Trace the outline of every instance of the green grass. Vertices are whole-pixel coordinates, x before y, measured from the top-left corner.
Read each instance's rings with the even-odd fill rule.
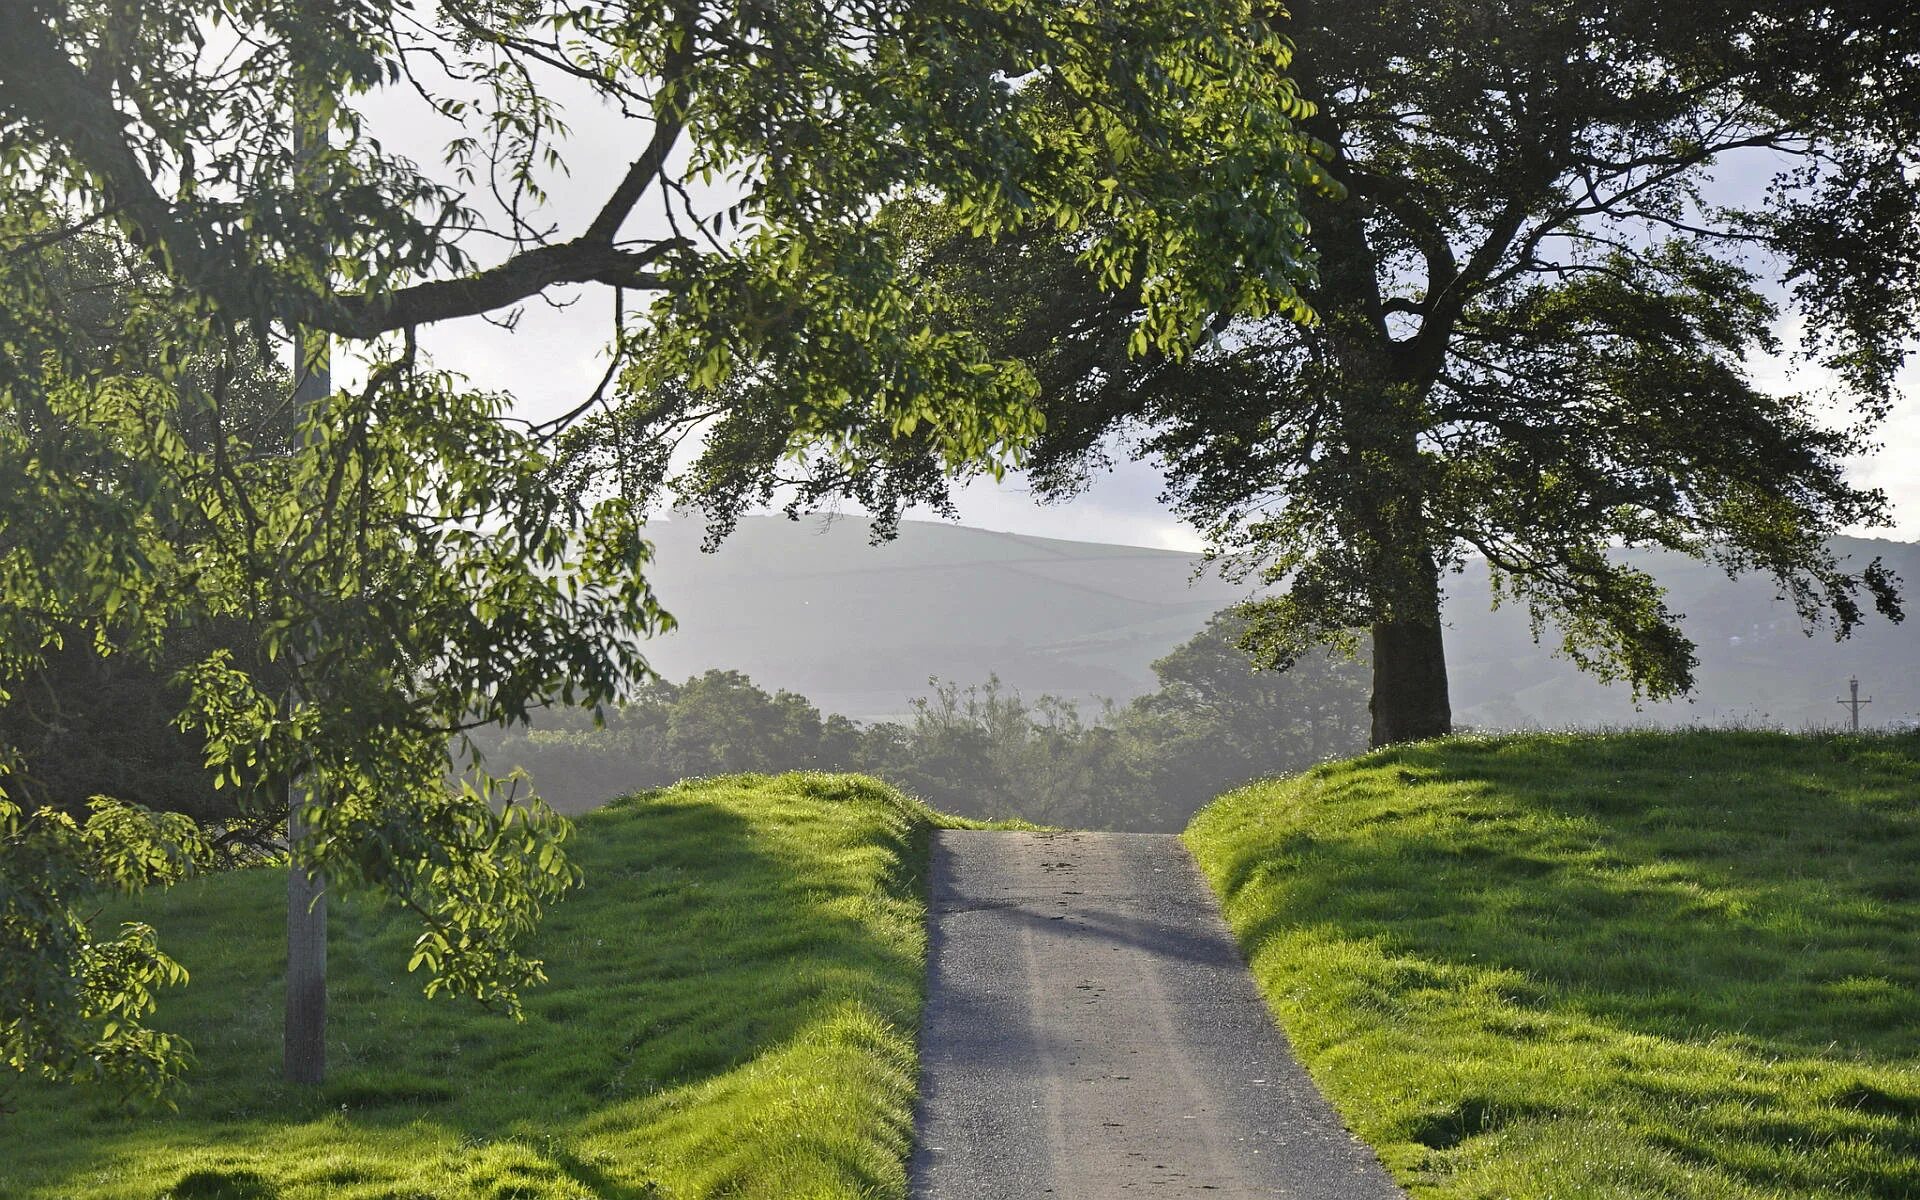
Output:
[[[1278,1021],[1345,1119],[1416,1197],[1605,1200],[1613,1198],[1912,1200],[1920,1189],[1920,738],[1693,733],[1455,739],[1386,751],[1227,795],[1198,815],[1186,838],[1216,888]]]
[[[289,1089],[278,1081],[285,875],[267,869],[214,878],[143,898],[138,907],[193,974],[189,987],[163,995],[163,1025],[189,1035],[199,1058],[177,1113],[122,1113],[99,1097],[42,1087],[11,1088],[18,1112],[0,1119],[0,1195],[48,1200],[482,1198],[905,1197],[925,945],[924,871],[933,812],[876,782],[852,776],[793,775],[697,781],[626,800],[580,819],[574,853],[586,872],[586,886],[552,911],[537,940],[552,982],[530,992],[522,1025],[459,1001],[426,1000],[406,973],[410,925],[366,903],[336,903],[331,935],[330,1080],[316,1092]]]

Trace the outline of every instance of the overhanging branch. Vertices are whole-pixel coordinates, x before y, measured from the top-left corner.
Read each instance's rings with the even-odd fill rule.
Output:
[[[178,281],[230,308],[361,341],[387,332],[499,310],[563,283],[599,283],[647,292],[667,286],[667,278],[651,268],[663,258],[690,247],[683,239],[665,239],[638,251],[615,246],[613,236],[651,178],[657,177],[680,131],[677,118],[663,116],[650,143],[584,235],[571,241],[520,251],[499,264],[458,278],[424,282],[388,291],[329,296],[255,287],[263,268],[184,219],[155,185],[127,136],[128,119],[103,91],[76,67],[54,34],[23,0],[0,0],[0,25],[8,28],[0,41],[0,116],[24,121],[64,147],[89,178],[135,243]],[[262,293],[269,311],[260,314]]]
[[[390,331],[495,311],[536,295],[550,287],[570,283],[598,283],[635,290],[658,290],[667,285],[665,277],[647,268],[667,254],[685,247],[685,242],[663,241],[640,251],[628,251],[585,237],[518,253],[497,266],[460,278],[422,283],[387,293],[338,297],[330,304],[309,299],[301,312],[292,316],[297,322],[347,338],[368,339]]]

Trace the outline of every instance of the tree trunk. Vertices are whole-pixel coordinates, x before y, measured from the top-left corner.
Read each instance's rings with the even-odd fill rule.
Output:
[[[1389,612],[1373,624],[1372,724],[1370,745],[1375,747],[1445,735],[1452,731],[1437,570],[1432,554],[1424,549],[1417,553],[1415,595],[1398,597]]]
[[[1365,563],[1373,646],[1370,744],[1374,747],[1446,735],[1452,728],[1440,610],[1439,576],[1426,509],[1427,479],[1419,440],[1427,424],[1424,401],[1439,374],[1441,361],[1422,358],[1419,345],[1397,341],[1386,319],[1379,279],[1389,268],[1370,242],[1363,204],[1310,202],[1315,245],[1320,252],[1320,279],[1311,299],[1323,318],[1320,347],[1334,366],[1326,387],[1338,406],[1348,460],[1344,517]],[[1306,129],[1334,148],[1333,174],[1345,171],[1344,134],[1330,105],[1306,123]],[[1297,75],[1309,95],[1320,85],[1308,75]]]

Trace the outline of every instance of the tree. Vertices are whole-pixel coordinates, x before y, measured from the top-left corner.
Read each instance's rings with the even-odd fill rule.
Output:
[[[1302,312],[1296,286],[1304,273],[1293,179],[1252,170],[1292,162],[1306,175],[1309,144],[1291,125],[1305,111],[1284,75],[1288,47],[1247,2],[1194,11],[1166,0],[1135,0],[1115,10],[1033,3],[807,3],[776,6],[674,3],[635,10],[559,4],[448,10],[429,22],[390,3],[258,10],[187,0],[124,11],[9,0],[14,35],[0,51],[0,102],[9,172],[43,190],[67,189],[122,227],[204,302],[246,320],[273,320],[359,340],[506,308],[561,284],[594,282],[658,297],[619,337],[645,344],[620,360],[640,380],[684,380],[703,393],[724,378],[754,376],[785,389],[794,439],[845,434],[849,407],[888,426],[931,428],[943,456],[972,462],[1029,431],[1022,373],[929,326],[927,304],[904,284],[872,206],[900,194],[938,194],[979,233],[1039,226],[1089,231],[1080,257],[1102,284],[1145,296],[1144,335],[1172,346],[1215,306]],[[633,118],[638,154],[588,226],[566,241],[542,235],[524,208],[542,201],[564,123],[542,81],[583,86]],[[496,224],[373,138],[351,101],[386,81],[405,81],[456,126],[447,151],[465,183],[487,178],[507,204]],[[310,169],[295,170],[286,114],[318,114],[332,136]],[[477,231],[504,241],[507,257],[482,268],[467,248]],[[691,189],[721,179],[738,199],[703,212]],[[632,226],[643,197],[656,207],[663,233]],[[1196,190],[1195,179],[1225,171],[1242,185]],[[199,22],[230,31],[216,48]]]
[[[784,689],[771,696],[740,672],[711,670],[689,680],[678,692],[665,735],[662,759],[675,778],[714,773],[762,772],[786,769],[831,769],[836,765],[819,761],[823,728],[820,712],[802,696]]]
[[[1848,483],[1842,462],[1868,445],[1920,318],[1920,35],[1905,9],[1852,0],[1815,5],[1383,0],[1311,3],[1293,6],[1301,85],[1319,110],[1303,127],[1326,143],[1345,201],[1308,200],[1321,276],[1306,296],[1320,319],[1311,324],[1217,316],[1208,342],[1189,355],[1130,355],[1131,298],[1086,288],[1070,274],[1073,245],[1038,232],[982,244],[932,205],[899,214],[915,235],[914,263],[1002,353],[1029,363],[1040,380],[1047,423],[1029,466],[1043,495],[1071,495],[1119,444],[1165,465],[1171,501],[1227,562],[1278,587],[1255,611],[1248,644],[1283,668],[1316,643],[1372,638],[1374,744],[1431,736],[1451,729],[1440,606],[1445,575],[1473,553],[1490,563],[1496,600],[1521,602],[1577,664],[1661,699],[1691,687],[1694,649],[1651,577],[1607,553],[1620,545],[1663,547],[1772,575],[1810,623],[1825,620],[1843,637],[1874,607],[1898,620],[1896,581],[1877,563],[1839,563],[1826,544],[1839,529],[1887,521],[1886,496]],[[1791,396],[1765,391],[1751,369],[1786,312],[1805,320],[1805,354],[1833,372],[1832,386]]]
[[[1153,663],[1159,690],[1135,700],[1123,714],[1121,729],[1152,752],[1147,768],[1148,785],[1179,818],[1181,827],[1199,807],[1225,789],[1358,751],[1365,744],[1366,665],[1321,649],[1302,655],[1285,673],[1259,669],[1244,645],[1250,621],[1242,610],[1230,609],[1215,614],[1198,634]]]
[[[244,657],[217,643],[179,672],[188,700],[177,718],[196,730],[216,786],[257,794],[295,774],[308,781],[311,866],[334,882],[373,884],[417,912],[423,924],[413,965],[427,969],[429,991],[449,989],[508,1007],[541,970],[515,947],[574,873],[559,850],[567,828],[537,803],[496,803],[490,779],[450,793],[445,783],[447,738],[473,722],[505,719],[565,679],[593,695],[608,695],[639,667],[629,637],[653,622],[652,601],[634,570],[645,549],[623,513],[585,510],[551,494],[540,455],[494,417],[497,401],[457,391],[444,376],[419,368],[330,399],[303,427],[297,452],[227,435],[197,449],[186,412],[224,427],[238,369],[259,352],[221,330],[203,330],[186,357],[218,363],[204,390],[193,370],[156,375],[182,326],[135,321],[119,332],[108,366],[77,350],[68,325],[36,323],[57,313],[55,238],[7,260],[4,283],[25,302],[8,308],[7,410],[0,422],[0,679],[30,677],[71,642],[156,665],[186,629],[237,626],[258,632],[258,645]],[[0,801],[1,1047],[10,1066],[64,1078],[109,1073],[145,1085],[177,1074],[179,1045],[144,1030],[149,983],[177,978],[148,936],[104,937],[79,916],[90,881],[134,882],[149,860],[204,866],[177,820],[148,819],[118,800],[93,800],[85,823]],[[124,282],[170,295],[170,285],[146,272]],[[134,955],[153,969],[101,971]]]
[[[526,772],[542,796],[567,811],[589,808],[612,797],[666,785],[684,778],[726,773],[849,769],[860,731],[844,717],[825,718],[806,698],[786,690],[770,694],[741,672],[715,669],[679,683],[651,679],[618,704],[597,715],[563,708],[540,716],[539,727],[508,734],[487,748],[487,756]]]
[[[424,920],[413,963],[429,984],[507,1006],[541,972],[514,947],[573,874],[560,847],[567,827],[537,802],[501,798],[478,763],[459,793],[443,786],[446,740],[477,726],[520,720],[545,697],[598,705],[646,676],[635,638],[666,624],[645,584],[644,495],[622,445],[584,436],[616,380],[623,418],[666,394],[721,417],[722,441],[749,427],[775,453],[853,462],[905,440],[943,465],[1001,467],[1036,430],[1030,376],[948,322],[899,269],[895,232],[874,211],[904,194],[938,198],[980,235],[1046,226],[1079,233],[1078,260],[1104,286],[1139,295],[1144,343],[1178,346],[1210,311],[1305,313],[1296,181],[1314,174],[1283,41],[1248,0],[1195,9],[1167,0],[1094,6],[965,0],[625,6],[349,3],[251,5],[205,0],[128,5],[0,0],[0,591],[0,691],[37,669],[67,638],[152,661],[172,629],[229,619],[257,628],[269,678],[216,649],[180,672],[209,765],[224,785],[259,790],[298,775],[306,790],[295,868],[388,891]],[[573,415],[533,428],[420,353],[419,326],[494,313],[574,283],[615,291],[614,370]],[[71,889],[46,897],[26,886],[42,819],[0,794],[1,959],[77,980],[107,948],[74,913]],[[533,223],[560,169],[558,84],[624,113],[634,134],[629,167],[584,227],[563,236]],[[275,454],[240,430],[237,379],[287,354],[305,367],[312,332],[331,334],[362,365],[365,382],[299,413],[293,443]],[[68,1019],[102,1039],[136,1033],[149,971],[36,1008],[0,991],[0,1047],[10,1065],[70,1076],[74,1059],[49,1049]],[[376,87],[409,88],[448,122],[451,181],[435,180],[383,145],[355,107]],[[109,234],[131,300],[123,323],[76,324],[63,256],[93,230]],[[172,1049],[147,1041],[145,1078],[169,1075]],[[778,402],[728,424],[742,396]]]
[[[1035,812],[1041,786],[1034,754],[1039,727],[1034,710],[1016,693],[1004,688],[996,676],[981,684],[965,686],[930,677],[931,695],[912,699],[912,718],[903,725],[884,723],[874,729],[862,756],[861,767],[945,810],[1001,818]],[[1069,797],[1046,793],[1050,814],[1054,804],[1072,808]]]
[[[238,626],[226,631],[185,630],[168,637],[151,660],[123,654],[102,654],[86,639],[71,638],[45,655],[43,665],[20,683],[0,715],[20,756],[9,790],[25,805],[83,817],[93,796],[109,795],[157,812],[179,813],[190,818],[227,858],[259,857],[277,845],[284,814],[268,809],[244,793],[214,787],[198,738],[178,727],[178,717],[191,701],[189,690],[174,680],[175,674],[219,649],[244,649],[251,631]]]

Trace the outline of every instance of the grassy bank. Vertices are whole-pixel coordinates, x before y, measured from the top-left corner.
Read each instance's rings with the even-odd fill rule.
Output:
[[[1604,1200],[1615,1198],[1913,1200],[1920,1189],[1920,739],[1692,733],[1463,739],[1390,750],[1227,795],[1197,816],[1186,837],[1217,890],[1278,1020],[1350,1125],[1418,1197]]]
[[[336,905],[329,948],[332,973],[331,1078],[318,1092],[292,1092],[278,1082],[284,875],[265,870],[201,881],[141,901],[168,948],[192,970],[192,984],[163,997],[163,1024],[191,1037],[199,1060],[177,1113],[120,1114],[97,1097],[45,1088],[12,1088],[17,1113],[0,1118],[0,1195],[31,1198],[369,1199],[409,1197],[636,1200],[655,1197],[904,1197],[924,956],[923,871],[932,812],[875,782],[851,776],[724,777],[630,799],[580,819],[574,849],[588,882],[551,914],[538,939],[552,982],[529,993],[522,1025],[458,1002],[425,1000],[404,970],[412,937],[406,922],[354,902]]]

